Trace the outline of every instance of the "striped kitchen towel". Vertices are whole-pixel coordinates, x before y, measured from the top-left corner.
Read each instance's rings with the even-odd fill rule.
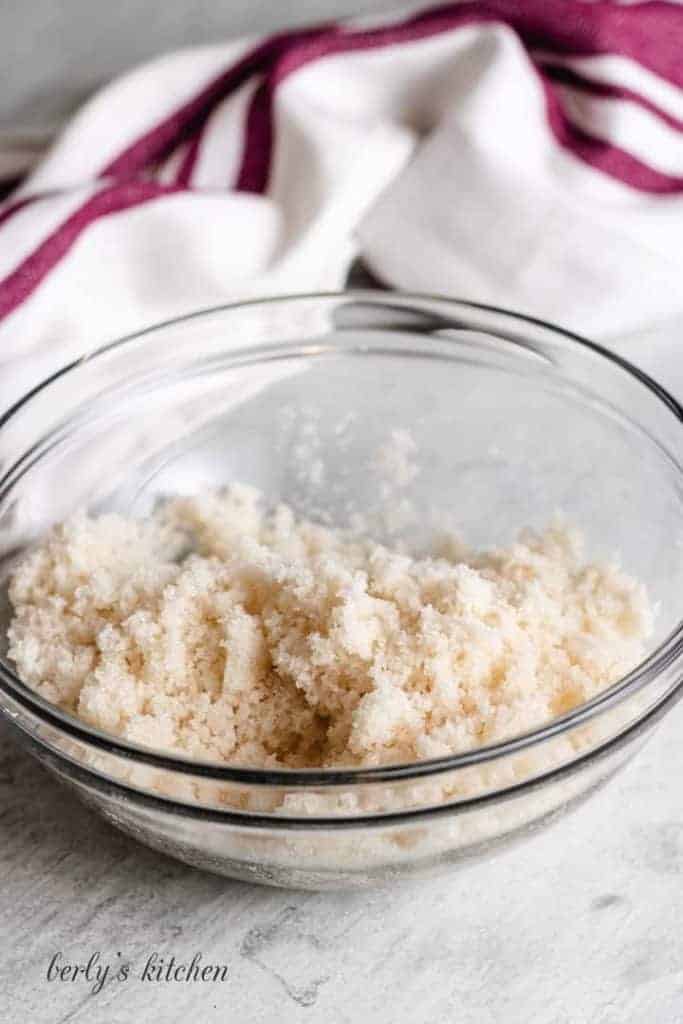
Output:
[[[569,0],[471,0],[377,19],[348,21],[165,55],[111,83],[83,107],[27,179],[0,207],[0,404],[56,365],[125,333],[201,307],[243,297],[340,287],[358,254],[381,281],[402,288],[446,293],[522,310],[607,339],[683,311],[683,6],[660,0],[631,4]]]

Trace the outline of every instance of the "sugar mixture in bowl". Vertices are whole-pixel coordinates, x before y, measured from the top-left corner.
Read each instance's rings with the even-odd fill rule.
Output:
[[[558,528],[523,534],[510,548],[473,554],[448,543],[433,557],[419,557],[296,517],[285,504],[269,510],[256,490],[235,484],[223,492],[170,500],[146,520],[81,514],[54,529],[18,566],[9,585],[14,614],[9,632],[10,654],[22,679],[49,700],[98,728],[140,744],[196,758],[262,767],[366,766],[452,754],[525,732],[593,697],[637,664],[652,624],[645,589],[615,566],[584,563],[578,533]]]

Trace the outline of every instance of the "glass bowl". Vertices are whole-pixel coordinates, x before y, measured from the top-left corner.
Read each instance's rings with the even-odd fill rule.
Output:
[[[599,697],[527,735],[449,758],[360,770],[261,770],[193,761],[135,746],[94,730],[45,701],[18,680],[6,655],[7,598],[3,598],[0,627],[0,707],[19,738],[46,767],[115,825],[152,847],[205,869],[261,883],[317,889],[382,882],[463,862],[531,833],[581,801],[628,759],[681,692],[683,557],[683,430],[680,406],[641,371],[589,342],[538,321],[468,302],[359,290],[337,295],[303,296],[221,307],[176,320],[106,346],[64,369],[23,398],[0,421],[0,554],[3,586],[18,554],[51,525],[80,507],[145,515],[161,495],[194,492],[235,480],[248,482],[312,518],[344,526],[359,510],[383,532],[419,545],[445,518],[473,547],[507,543],[523,526],[544,526],[558,510],[587,534],[589,556],[608,557],[619,551],[624,568],[645,583],[658,609],[656,634],[644,663]],[[416,446],[417,475],[379,484],[373,453],[394,430],[409,430]]]

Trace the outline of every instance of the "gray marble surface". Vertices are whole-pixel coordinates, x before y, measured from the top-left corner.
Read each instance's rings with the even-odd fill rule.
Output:
[[[132,1021],[346,1024],[488,1024],[669,1024],[683,1020],[683,945],[679,937],[683,898],[683,808],[679,781],[683,773],[683,706],[678,706],[631,765],[584,806],[533,839],[492,859],[438,879],[370,892],[319,894],[264,889],[199,873],[145,849],[98,820],[16,746],[0,726],[0,918],[3,932],[0,983],[1,1020],[14,1024],[127,1024]],[[225,983],[197,984],[110,981],[94,996],[85,982],[46,982],[46,969],[57,951],[73,962],[82,962],[95,951],[111,962],[119,951],[139,971],[152,951],[186,961],[200,951],[205,961],[229,966]]]

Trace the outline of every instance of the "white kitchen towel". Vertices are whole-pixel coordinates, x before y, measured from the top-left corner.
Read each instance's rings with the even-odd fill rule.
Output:
[[[489,0],[455,3],[374,20],[355,20],[167,55],[109,84],[78,112],[49,153],[0,208],[0,406],[54,367],[113,338],[197,308],[255,295],[339,288],[358,253],[379,279],[396,287],[445,293],[513,308],[607,339],[683,312],[683,6],[659,1],[631,4],[569,0]]]

